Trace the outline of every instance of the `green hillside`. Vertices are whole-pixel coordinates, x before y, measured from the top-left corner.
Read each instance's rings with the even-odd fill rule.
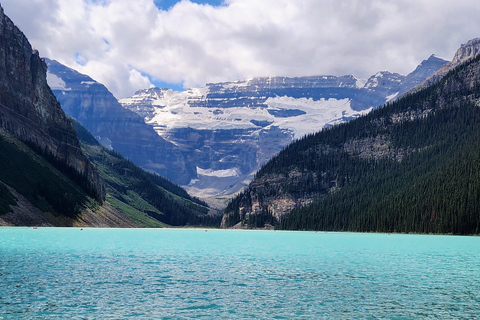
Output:
[[[256,227],[264,222],[272,222],[280,229],[354,231],[365,232],[406,232],[460,234],[478,234],[480,230],[480,61],[476,58],[451,71],[437,84],[378,109],[361,118],[306,137],[289,146],[261,169],[247,191],[232,201],[225,212],[224,225],[229,226],[242,221],[247,225]],[[295,203],[279,214],[281,202]]]
[[[117,153],[100,146],[96,140],[79,123],[75,122],[78,135],[82,143],[82,149],[89,159],[96,167],[105,182],[107,194],[106,201],[129,218],[140,225],[147,227],[155,227],[167,225],[176,226],[196,225],[194,226],[218,226],[220,222],[220,215],[209,215],[210,210],[204,202],[191,196],[181,187],[158,175],[149,173],[140,168]]]

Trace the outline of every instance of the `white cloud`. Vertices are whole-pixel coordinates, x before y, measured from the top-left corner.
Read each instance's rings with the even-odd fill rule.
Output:
[[[258,76],[282,75],[291,76],[330,74],[340,75],[352,73],[366,78],[380,69],[406,74],[432,53],[451,59],[460,44],[480,35],[480,7],[476,0],[335,0],[225,0],[223,6],[215,7],[182,1],[167,11],[157,9],[152,0],[2,0],[5,12],[24,32],[40,53],[87,74],[106,85],[118,98],[132,95],[134,91],[151,85],[149,78],[172,83],[182,83],[186,86],[201,86],[208,82],[235,80]]]

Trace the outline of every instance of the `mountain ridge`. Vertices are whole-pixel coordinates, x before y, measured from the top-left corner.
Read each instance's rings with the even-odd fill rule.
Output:
[[[294,140],[323,128],[355,118],[388,101],[392,100],[404,91],[424,80],[447,61],[432,55],[421,63],[413,72],[406,76],[385,71],[379,72],[367,79],[360,79],[352,75],[341,76],[281,77],[267,77],[231,82],[213,83],[201,88],[191,88],[182,92],[156,88],[140,90],[132,97],[119,100],[123,106],[139,114],[164,138],[179,146],[196,168],[196,176],[185,188],[199,197],[228,197],[246,187],[256,171],[269,159]]]

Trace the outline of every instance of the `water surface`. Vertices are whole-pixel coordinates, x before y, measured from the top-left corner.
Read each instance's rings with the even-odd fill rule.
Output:
[[[0,319],[252,319],[417,319],[476,318],[480,315],[480,237],[470,237],[418,235],[221,230],[159,229],[0,228]]]

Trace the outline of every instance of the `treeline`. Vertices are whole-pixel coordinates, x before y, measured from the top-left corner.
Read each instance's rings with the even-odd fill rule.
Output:
[[[35,152],[46,160],[57,169],[64,174],[79,186],[80,186],[87,195],[101,203],[103,200],[104,196],[100,188],[98,188],[93,185],[88,177],[88,172],[82,173],[75,168],[68,164],[66,160],[59,158],[47,149],[43,149],[38,146],[34,143],[29,142],[31,141],[26,141],[25,144],[31,148]],[[53,193],[56,191],[50,192],[46,190],[52,187],[44,184],[45,183],[40,183],[41,187],[41,192]],[[52,199],[53,201],[58,203],[58,209],[62,209],[60,204],[62,201],[58,199]],[[65,201],[68,203],[70,201]]]

